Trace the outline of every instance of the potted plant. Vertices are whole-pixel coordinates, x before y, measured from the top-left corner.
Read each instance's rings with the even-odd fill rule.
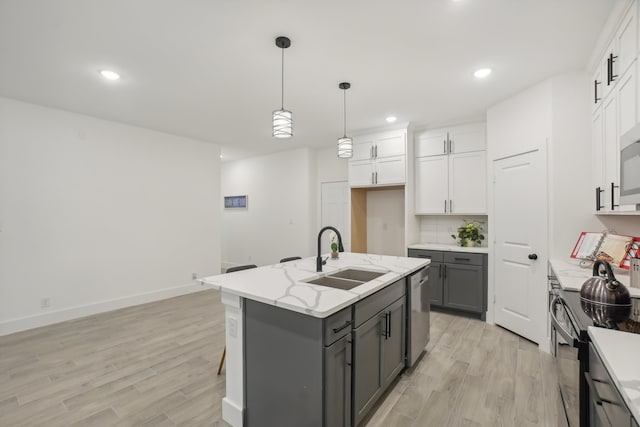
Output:
[[[486,237],[482,234],[483,230],[484,232],[482,224],[477,222],[473,221],[464,220],[464,224],[457,229],[458,235],[453,234],[450,236],[454,239],[460,238],[459,242],[460,246],[470,246],[481,245],[482,241]]]
[[[337,236],[332,231],[331,236],[331,242],[330,246],[331,250],[331,258],[333,259],[337,259],[339,258],[338,251],[338,245],[336,241]]]

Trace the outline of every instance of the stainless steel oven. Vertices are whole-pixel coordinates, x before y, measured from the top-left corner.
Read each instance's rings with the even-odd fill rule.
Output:
[[[550,308],[549,306],[551,329],[551,350],[554,357],[556,373],[560,390],[560,395],[558,415],[558,426],[581,427],[589,425],[588,412],[588,392],[586,388],[584,372],[588,371],[588,343],[581,332],[580,326],[568,305],[564,295],[558,283],[550,276]]]

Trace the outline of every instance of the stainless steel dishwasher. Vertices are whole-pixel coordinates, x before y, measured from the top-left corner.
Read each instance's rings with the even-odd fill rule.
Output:
[[[408,368],[414,365],[424,350],[430,339],[430,307],[428,281],[429,265],[407,277],[407,306],[411,313],[407,317],[407,342],[406,367]]]

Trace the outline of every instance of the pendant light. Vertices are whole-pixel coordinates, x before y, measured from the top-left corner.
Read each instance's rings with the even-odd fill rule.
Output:
[[[346,82],[339,83],[339,88],[344,91],[344,130],[343,137],[338,139],[338,158],[351,158],[353,155],[353,144],[352,139],[346,136],[346,90],[350,88],[350,83]]]
[[[293,136],[292,129],[292,115],[291,111],[285,110],[283,105],[284,91],[284,49],[288,48],[291,44],[290,38],[282,36],[276,38],[275,43],[277,47],[281,48],[282,52],[281,93],[281,108],[272,112],[272,136],[276,138],[289,138]]]

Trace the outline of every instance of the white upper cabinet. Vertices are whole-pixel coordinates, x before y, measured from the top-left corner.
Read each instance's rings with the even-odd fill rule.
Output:
[[[470,124],[430,130],[419,132],[415,137],[415,153],[416,157],[459,153],[486,150],[486,127],[484,123]]]
[[[454,126],[449,128],[425,131],[418,134],[415,139],[415,214],[432,214],[485,214],[487,210],[486,196],[487,192],[486,169],[486,128],[484,122],[470,125]]]
[[[592,92],[591,98],[593,115],[592,126],[592,160],[594,192],[594,208],[599,214],[628,209],[619,206],[620,163],[620,137],[638,123],[639,111],[638,106],[639,92],[637,62],[639,39],[637,20],[638,14],[638,1],[633,1],[628,10],[611,36],[611,42],[593,73]]]
[[[406,180],[406,130],[394,130],[355,137],[353,157],[349,161],[349,186],[356,187],[404,184]]]

